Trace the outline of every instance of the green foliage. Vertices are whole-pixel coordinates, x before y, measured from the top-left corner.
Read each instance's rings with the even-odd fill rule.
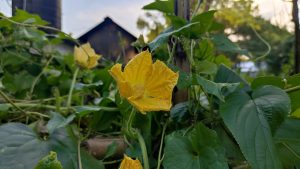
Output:
[[[259,77],[254,79],[251,84],[251,87],[254,89],[261,87],[265,85],[271,85],[276,86],[280,88],[284,88],[285,87],[285,83],[283,79],[279,77],[269,76],[262,76],[264,77]]]
[[[153,41],[149,43],[149,46],[151,51],[155,50],[158,46],[160,46],[164,43],[166,43],[169,37],[174,34],[179,33],[185,29],[186,29],[192,26],[193,25],[199,24],[196,22],[194,23],[192,23],[185,25],[184,26],[177,29],[176,30],[168,29],[160,34],[160,35],[156,37]]]
[[[153,2],[143,7],[143,9],[148,10],[156,10],[166,13],[173,13],[174,11],[174,0],[163,1],[159,0],[154,2]]]
[[[62,169],[62,165],[61,164],[57,159],[57,155],[56,153],[51,151],[50,154],[40,160],[35,168],[36,169]]]
[[[175,72],[179,72],[179,78],[173,94],[174,103],[169,112],[146,112],[146,115],[137,112],[125,98],[121,98],[116,84],[108,71],[113,63],[107,61],[92,70],[81,70],[76,64],[72,51],[66,52],[60,50],[63,45],[71,44],[70,48],[78,44],[77,40],[62,32],[57,32],[52,28],[47,27],[47,23],[37,16],[18,9],[15,16],[8,18],[2,15],[0,21],[0,104],[0,168],[10,169],[27,168],[44,168],[50,165],[57,165],[49,168],[61,167],[65,169],[118,168],[119,157],[115,156],[124,153],[132,158],[137,158],[143,165],[144,169],[162,168],[169,169],[195,168],[206,169],[251,168],[256,169],[288,169],[300,166],[299,133],[299,118],[300,108],[299,75],[285,77],[265,76],[246,80],[233,68],[236,55],[260,56],[266,48],[249,30],[249,24],[274,45],[282,45],[284,51],[278,60],[289,63],[290,48],[289,33],[271,25],[263,19],[251,17],[255,9],[252,3],[244,0],[240,2],[227,0],[216,3],[207,0],[197,8],[197,4],[192,4],[191,20],[189,21],[174,15],[174,0],[160,0],[145,6],[144,9],[161,11],[166,20],[164,24],[154,15],[147,13],[147,18],[154,20],[155,27],[145,20],[139,20],[139,28],[150,29],[147,45],[141,37],[135,45],[139,50],[149,46],[154,59],[162,60]],[[118,137],[126,145],[122,148],[117,141],[107,145],[101,155],[102,159],[95,159],[80,146],[88,144],[87,149],[94,155],[95,151],[89,142],[92,137]],[[234,44],[223,31],[227,27],[246,37],[252,35]],[[209,10],[209,6],[217,8],[227,8],[220,11]],[[279,53],[279,49],[273,49],[270,54]],[[253,46],[246,49],[246,43],[251,42]],[[281,33],[286,41],[281,44]],[[266,62],[271,64],[268,56]],[[122,149],[127,146],[125,153]],[[57,156],[50,151],[57,152]],[[146,164],[149,159],[149,168]]]
[[[166,137],[165,156],[163,163],[164,168],[169,169],[183,168],[190,169],[196,169],[194,168],[203,169],[229,169],[226,161],[224,148],[222,147],[215,131],[207,128],[204,124],[198,123],[192,131],[185,136],[175,132],[171,134]]]
[[[249,95],[242,90],[235,92],[226,97],[226,102],[220,106],[220,113],[226,125],[229,129],[238,143],[245,157],[250,164],[252,168],[258,169],[277,168],[282,168],[282,164],[276,151],[274,142],[272,138],[272,131],[274,131],[278,128],[290,111],[290,101],[286,93],[278,88],[270,86],[255,89],[251,95]]]
[[[78,169],[77,164],[77,145],[76,140],[70,130],[63,128],[57,130],[50,134],[48,138],[42,138],[35,132],[27,126],[23,124],[17,123],[8,123],[0,126],[0,134],[1,140],[0,149],[2,150],[0,153],[0,168],[15,169],[19,166],[23,168],[34,168],[41,158],[47,155],[51,151],[55,151],[58,155],[58,159],[61,163],[64,169]],[[84,168],[95,168],[96,165],[99,168],[103,168],[103,164],[92,157],[82,150],[82,155],[81,153]]]
[[[298,165],[299,167],[299,158],[298,154],[300,153],[299,144],[300,146],[300,140],[299,129],[300,121],[296,119],[289,118],[288,117],[276,132],[274,136],[274,141],[278,150],[278,154],[285,168],[293,168],[293,166]]]
[[[195,76],[194,79],[194,84],[200,85],[203,91],[203,92],[214,95],[215,96],[220,100],[223,101],[225,101],[224,98],[222,91],[223,90],[224,92],[224,90],[233,92],[239,85],[239,83],[216,83],[212,81],[210,81],[200,76]]]

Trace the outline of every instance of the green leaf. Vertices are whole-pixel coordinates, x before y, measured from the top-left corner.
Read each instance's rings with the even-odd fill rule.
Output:
[[[237,91],[226,97],[225,103],[221,104],[220,113],[226,125],[239,145],[246,159],[253,169],[282,169],[282,165],[276,152],[275,145],[272,138],[271,127],[274,131],[279,126],[284,118],[288,115],[290,108],[290,102],[288,97],[284,91],[276,87],[270,86],[265,86],[254,91],[250,97],[244,90]]]
[[[292,110],[293,111],[295,111],[300,108],[300,90],[294,90],[296,91],[288,92],[288,93],[291,100]],[[286,88],[290,88],[298,86],[300,86],[300,74],[297,74],[286,78],[287,82],[287,84]]]
[[[216,34],[211,36],[212,37],[211,39],[212,41],[215,45],[218,50],[223,52],[227,52],[243,54],[248,56],[250,55],[248,51],[244,49],[241,49],[238,45],[234,43],[223,34]]]
[[[214,22],[214,15],[216,11],[215,10],[211,10],[211,11],[204,12],[195,16],[191,19],[191,22],[194,23],[198,22],[200,24],[195,25],[191,27],[191,30],[189,30],[189,35],[190,33],[191,37],[198,37],[202,34],[209,31]]]
[[[215,131],[207,128],[202,123],[198,123],[192,131],[186,136],[182,136],[176,133],[171,134],[166,137],[165,142],[165,148],[164,150],[165,154],[163,162],[164,169],[224,169],[228,169],[227,161],[225,157],[225,152],[223,147],[222,147]]]
[[[171,28],[166,29],[166,30],[157,36],[154,40],[149,43],[149,47],[151,51],[155,50],[158,47],[167,42],[167,41],[169,37],[170,36],[177,33],[181,32],[181,31],[190,27],[193,25],[199,24],[197,23],[190,23],[186,25],[184,25],[184,26],[174,30]]]
[[[106,151],[105,156],[103,159],[103,160],[110,157],[114,155],[117,150],[118,146],[117,142],[115,141],[114,141],[107,147]]]
[[[216,74],[217,70],[218,70],[218,68],[216,64],[206,60],[202,61],[198,63],[197,62],[196,68],[198,73],[203,74],[211,75]]]
[[[103,85],[103,82],[101,81],[96,81],[98,82],[88,84],[80,83],[76,83],[75,85],[75,89],[78,90],[87,89],[97,87]]]
[[[283,79],[279,77],[271,76],[262,76],[264,77],[259,77],[254,79],[251,84],[251,87],[254,89],[261,87],[265,85],[272,85],[280,88],[283,89],[285,85],[285,83]]]
[[[172,25],[175,29],[183,26],[187,24],[187,20],[184,19],[184,18],[177,16],[173,14],[166,15],[167,18],[169,18],[172,24]]]
[[[156,10],[160,11],[164,13],[174,13],[174,0],[160,0],[156,1],[144,6],[142,9],[147,10]]]
[[[276,132],[274,138],[274,140],[278,149],[278,152],[281,160],[285,168],[293,168],[293,166],[297,164],[299,165],[300,163],[300,120],[297,119],[287,118],[284,122]]]
[[[203,61],[208,60],[212,60],[210,59],[214,58],[215,54],[215,50],[213,45],[211,41],[207,39],[205,39],[201,40],[198,44],[197,42],[194,52],[195,50],[195,54],[194,54],[196,59],[200,61],[199,63],[201,63]]]
[[[235,72],[231,70],[231,69],[226,66],[222,64],[223,65],[220,65],[214,80],[217,83],[240,83],[242,86],[243,90],[248,91],[250,91],[251,90],[250,85]]]
[[[31,129],[27,126],[23,124],[19,123],[8,123],[0,126],[0,168],[7,169],[30,169],[34,168],[41,158],[47,155],[51,151],[56,151],[58,159],[62,164],[64,169],[78,169],[77,150],[77,140],[70,131],[64,128],[59,129],[54,131],[47,139],[41,138]],[[94,168],[104,169],[103,164],[89,155],[82,148],[81,153],[82,163],[84,169],[96,169]]]
[[[34,77],[29,74],[25,71],[21,71],[20,73],[12,75],[8,73],[5,74],[2,80],[2,82],[5,88],[9,90],[14,93],[19,92],[30,89],[32,82],[34,79]],[[26,81],[24,84],[24,79],[26,79]]]
[[[49,23],[42,19],[41,18],[40,16],[35,14],[31,14],[23,10],[17,9],[16,8],[16,12],[15,15],[11,18],[13,21],[26,23],[27,24],[31,24],[46,25]]]
[[[187,88],[192,84],[192,79],[187,72],[185,72],[175,65],[171,64],[169,64],[168,67],[169,67],[175,72],[179,72],[179,76],[178,81],[176,85],[179,88],[177,89],[181,89],[179,90]]]
[[[290,112],[291,110],[291,105],[290,100],[288,96],[284,91],[277,87],[271,86],[263,86],[263,87],[256,89],[252,94],[252,98],[253,98],[256,105],[257,106],[262,110],[269,123],[270,124],[272,133],[278,128]]]
[[[172,107],[170,111],[170,115],[172,119],[176,122],[181,122],[183,118],[188,111],[189,102],[182,102],[180,103],[179,103]]]
[[[291,113],[291,117],[300,119],[300,108],[296,110]]]
[[[62,169],[62,167],[61,163],[57,160],[57,154],[55,152],[51,151],[50,154],[40,160],[35,168],[36,169]]]
[[[76,114],[72,114],[66,118],[64,117],[60,114],[56,112],[51,112],[51,118],[48,122],[46,126],[48,130],[48,131],[50,134],[54,132],[53,131],[59,128],[65,127],[67,125],[73,121],[76,116],[74,115]]]
[[[225,90],[232,92],[239,86],[239,83],[216,83],[212,81],[206,79],[198,75],[196,75],[193,80],[193,84],[199,85],[201,86],[205,93],[211,94],[215,96],[219,99],[224,102],[224,96],[222,90],[224,91]]]
[[[218,65],[224,64],[225,65],[228,67],[232,67],[233,66],[233,62],[227,57],[224,55],[219,55],[215,58],[214,62]]]

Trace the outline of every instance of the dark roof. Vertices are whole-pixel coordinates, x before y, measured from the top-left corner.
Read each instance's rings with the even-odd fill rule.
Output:
[[[116,23],[110,18],[109,17],[105,17],[104,21],[99,24],[88,31],[84,34],[79,37],[78,40],[81,42],[85,42],[88,37],[95,32],[100,29],[101,29],[107,25],[112,24],[116,25],[119,30],[123,33],[126,34],[133,39],[135,39],[136,41],[137,38],[126,30]]]

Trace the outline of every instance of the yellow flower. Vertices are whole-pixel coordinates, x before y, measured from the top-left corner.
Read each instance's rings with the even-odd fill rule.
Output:
[[[81,68],[89,69],[94,68],[98,63],[98,59],[102,58],[101,57],[101,55],[97,55],[94,50],[90,45],[88,42],[80,47],[75,46],[74,50],[74,54],[75,60],[79,66],[83,67]]]
[[[125,155],[124,156],[124,157],[122,161],[119,169],[142,169],[142,166],[139,160],[138,159],[134,160],[129,157]]]
[[[151,53],[148,51],[144,51],[134,57],[126,66],[122,72],[122,64],[117,64],[112,67],[109,72],[117,82],[120,94],[124,98],[125,98],[142,113],[145,114],[146,111],[169,111],[171,107],[172,92],[174,87],[177,83],[178,77],[178,73],[174,72],[170,69],[162,62],[158,60],[153,64],[152,59]]]

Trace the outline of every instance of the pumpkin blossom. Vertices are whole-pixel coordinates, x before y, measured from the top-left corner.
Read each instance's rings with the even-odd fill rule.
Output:
[[[141,164],[139,160],[138,159],[134,160],[129,157],[125,155],[124,156],[124,157],[120,165],[119,169],[143,169]]]
[[[74,54],[75,60],[79,66],[86,69],[90,69],[96,67],[98,63],[98,61],[101,57],[101,55],[96,54],[94,50],[89,43],[86,43],[79,47],[75,46],[74,50]]]
[[[158,60],[153,64],[152,59],[151,53],[148,51],[144,51],[137,55],[125,66],[124,70],[122,70],[122,65],[118,64],[114,65],[109,71],[112,76],[117,82],[118,87],[121,97],[125,98],[135,107],[142,113],[145,114],[146,111],[169,111],[172,105],[171,101],[172,97],[172,93],[173,89],[177,83],[178,77],[178,72],[176,73],[167,67],[163,62]]]

